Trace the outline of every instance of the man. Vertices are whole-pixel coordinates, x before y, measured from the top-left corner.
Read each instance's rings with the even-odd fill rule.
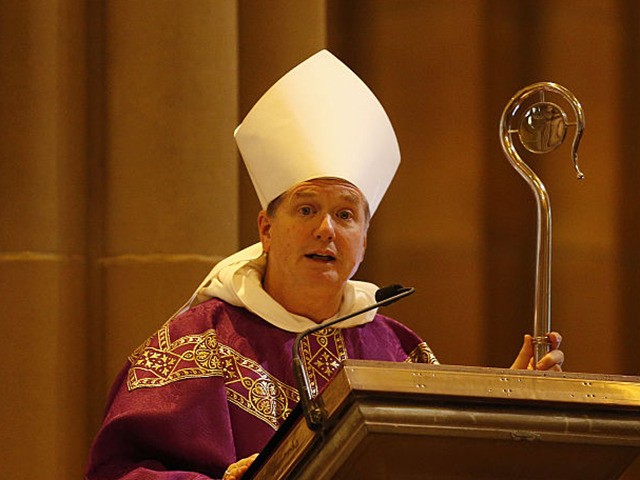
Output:
[[[229,257],[214,268],[185,307],[133,353],[112,389],[104,423],[93,444],[86,479],[238,479],[299,400],[293,375],[291,347],[298,332],[374,303],[375,285],[350,280],[365,256],[368,225],[401,160],[394,132],[379,102],[356,75],[328,52],[321,51],[289,72],[262,97],[234,134],[264,210],[258,216],[260,243]],[[324,329],[304,339],[300,351],[309,373],[312,395],[321,391],[345,358],[438,363],[427,344],[401,324],[374,311],[354,317],[337,328]],[[554,349],[537,367],[559,369],[563,359],[558,334],[550,334]],[[532,357],[531,338],[527,337],[513,368],[528,368]]]

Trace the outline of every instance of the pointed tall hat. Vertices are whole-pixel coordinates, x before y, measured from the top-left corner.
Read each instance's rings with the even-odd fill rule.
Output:
[[[236,141],[253,183],[262,207],[266,208],[270,202],[296,184],[316,178],[331,177],[344,179],[358,187],[368,201],[371,215],[375,212],[400,163],[400,153],[396,137],[388,117],[379,101],[359,77],[327,50],[322,50],[295,67],[274,84],[253,107],[235,132]]]

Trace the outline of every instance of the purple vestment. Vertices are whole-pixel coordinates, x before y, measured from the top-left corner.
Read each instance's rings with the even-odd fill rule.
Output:
[[[201,480],[222,477],[227,465],[261,450],[299,400],[292,369],[292,346],[297,334],[279,329],[243,308],[232,306],[215,298],[195,307],[167,323],[134,352],[115,382],[108,401],[106,417],[92,447],[86,477],[90,480],[124,479]],[[327,329],[308,336],[301,342],[301,355],[309,374],[314,395],[324,387],[344,359],[431,362],[436,361],[428,346],[404,325],[377,314],[373,322],[347,329]]]

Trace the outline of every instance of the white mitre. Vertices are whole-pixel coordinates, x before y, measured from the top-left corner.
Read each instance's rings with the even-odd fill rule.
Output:
[[[235,138],[263,208],[279,195],[300,182],[321,177],[332,177],[344,179],[357,186],[366,197],[373,216],[400,163],[400,153],[393,127],[380,102],[358,76],[327,50],[322,50],[295,67],[272,86],[253,107],[235,132]]]
[[[370,90],[348,67],[326,50],[322,50],[288,72],[262,96],[235,131],[235,138],[263,208],[280,195],[298,183],[316,178],[328,177],[344,179],[356,186],[367,199],[371,216],[375,212],[400,163],[399,147],[391,124],[382,106]],[[277,327],[292,332],[301,332],[317,325],[311,319],[288,312],[262,289],[261,283],[266,261],[259,243],[238,252],[217,264],[179,313],[210,298],[219,298],[229,303],[246,308]],[[377,285],[350,280],[346,284],[341,307],[336,316],[325,321],[354,312],[374,303]],[[366,323],[374,318],[376,311],[372,310],[339,325],[341,329]]]

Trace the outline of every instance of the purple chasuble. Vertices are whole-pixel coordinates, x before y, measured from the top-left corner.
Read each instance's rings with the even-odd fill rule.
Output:
[[[111,391],[103,424],[94,441],[90,455],[85,478],[89,480],[134,479],[193,480],[220,479],[229,464],[260,451],[299,401],[292,368],[292,346],[297,334],[279,329],[243,308],[233,306],[214,298],[168,322],[135,351],[117,378]],[[326,385],[345,358],[433,363],[437,361],[426,344],[405,326],[385,316],[377,315],[371,323],[346,329],[330,328],[309,336],[301,342],[301,355],[309,374],[314,395]]]

